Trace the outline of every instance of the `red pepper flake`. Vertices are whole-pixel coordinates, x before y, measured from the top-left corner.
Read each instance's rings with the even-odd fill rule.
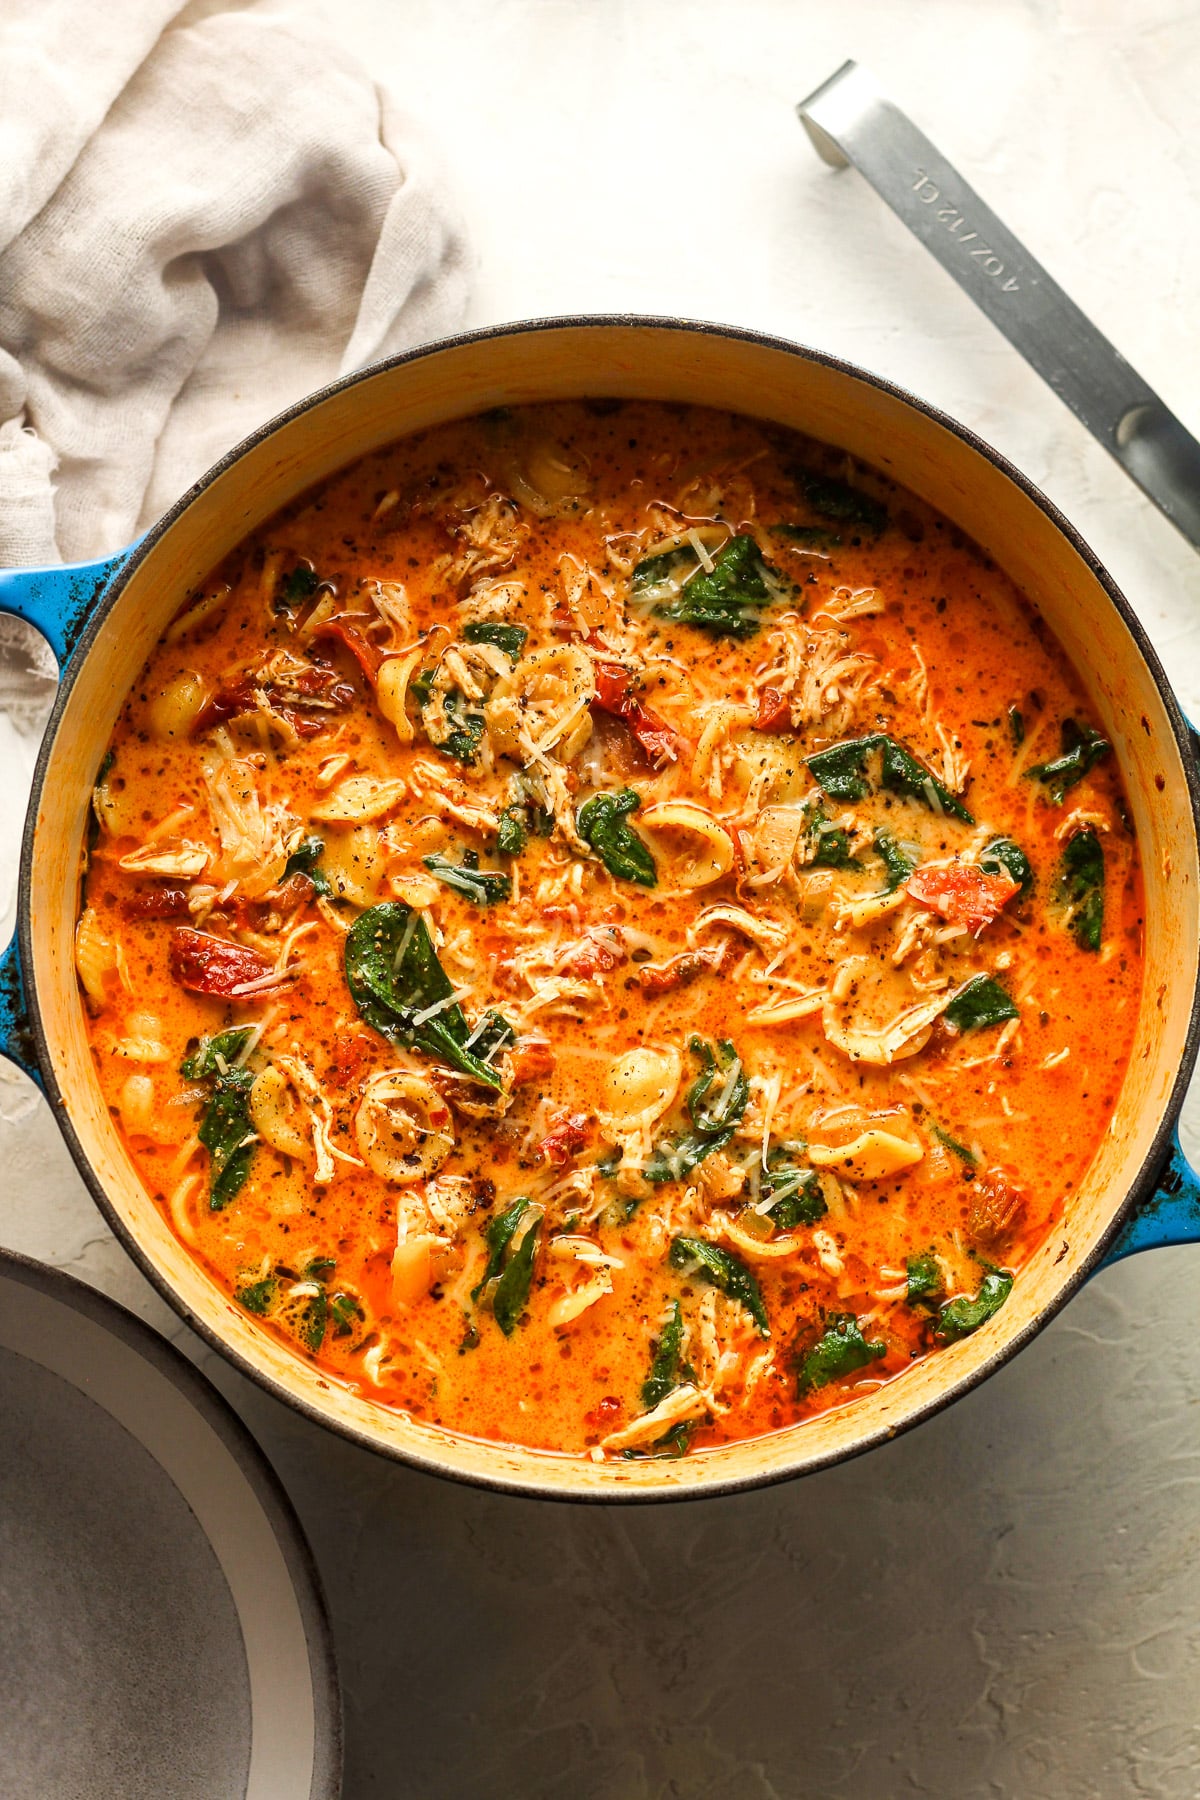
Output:
[[[189,991],[235,998],[238,990],[248,983],[258,981],[273,970],[274,965],[258,951],[187,927],[177,927],[172,935],[169,956],[170,973],[176,982]]]
[[[585,1414],[585,1422],[592,1427],[607,1429],[613,1425],[624,1410],[622,1401],[614,1396],[606,1396],[600,1400],[592,1410]]]

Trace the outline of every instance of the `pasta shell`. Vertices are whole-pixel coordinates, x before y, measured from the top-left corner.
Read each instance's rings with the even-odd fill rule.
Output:
[[[484,713],[496,752],[526,761],[553,752],[563,761],[570,761],[581,752],[591,735],[592,725],[589,708],[596,690],[593,662],[579,646],[566,644],[533,652],[497,682]]]
[[[287,1156],[304,1157],[310,1152],[309,1140],[297,1123],[298,1103],[292,1083],[281,1069],[271,1064],[258,1076],[250,1090],[248,1105],[251,1122],[258,1135],[271,1147]]]
[[[406,1185],[433,1175],[455,1146],[449,1109],[434,1084],[425,1076],[401,1069],[378,1073],[367,1082],[355,1119],[356,1140],[364,1162],[387,1181]]]
[[[733,866],[734,848],[732,837],[711,812],[689,801],[675,800],[655,804],[639,815],[638,826],[649,835],[668,833],[682,838],[685,846],[682,857],[674,862],[671,872],[679,886],[690,889],[709,885],[725,876]]]
[[[677,1093],[682,1072],[682,1060],[675,1048],[656,1049],[639,1045],[619,1055],[605,1073],[602,1090],[606,1111],[601,1118],[624,1134],[649,1127],[670,1108]]]
[[[75,956],[77,973],[88,999],[97,1011],[109,1003],[112,985],[120,975],[120,947],[104,933],[95,910],[90,907],[84,910],[77,923],[75,937]]]
[[[380,780],[367,776],[351,776],[341,782],[312,810],[311,817],[315,820],[334,823],[350,823],[376,820],[393,810],[407,794],[407,786],[401,779]]]
[[[418,644],[415,648],[385,660],[380,667],[376,691],[380,710],[393,726],[402,745],[410,745],[414,740],[414,727],[406,712],[406,697],[412,676],[425,653],[424,646]]]
[[[878,1180],[913,1166],[922,1160],[923,1152],[921,1146],[884,1129],[872,1127],[861,1133],[847,1144],[836,1148],[810,1143],[808,1147],[809,1160],[818,1168],[835,1170],[853,1180],[868,1181]]]

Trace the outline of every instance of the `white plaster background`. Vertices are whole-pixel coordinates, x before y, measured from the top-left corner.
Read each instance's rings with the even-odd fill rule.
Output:
[[[907,1795],[964,1800],[1193,1800],[1200,1791],[1200,1248],[1146,1254],[1100,1275],[1031,1348],[978,1392],[896,1444],[839,1470],[760,1494],[666,1510],[566,1509],[474,1493],[391,1467],[298,1421],[207,1354],[158,1300],[102,1227],[33,1088],[16,1076],[0,1083],[4,1118],[0,1240],[90,1279],[145,1315],[203,1363],[260,1436],[302,1513],[327,1582],[346,1689],[347,1800],[532,1796],[558,1800],[897,1800]],[[854,175],[834,175],[812,156],[791,107],[850,54],[865,62],[1187,422],[1200,429],[1200,101],[1200,8],[1177,0],[840,0],[323,0],[343,35],[438,133],[481,257],[471,323],[571,310],[652,309],[762,326],[848,356],[926,395],[993,441],[1045,488],[1097,548],[1141,615],[1193,715],[1200,711],[1200,562]],[[9,890],[20,794],[35,748],[27,706],[23,726],[0,718],[0,828]]]

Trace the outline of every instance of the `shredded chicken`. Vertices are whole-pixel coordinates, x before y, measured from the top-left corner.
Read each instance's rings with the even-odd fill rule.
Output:
[[[771,632],[770,640],[777,660],[756,678],[756,690],[762,696],[768,689],[786,703],[793,730],[819,723],[832,735],[841,735],[848,726],[861,693],[871,685],[878,665],[874,657],[850,649],[849,635],[842,630],[824,631],[806,628],[797,620]]]

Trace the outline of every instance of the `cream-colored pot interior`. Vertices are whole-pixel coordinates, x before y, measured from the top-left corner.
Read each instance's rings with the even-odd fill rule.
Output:
[[[1094,1258],[1154,1146],[1185,1050],[1197,974],[1197,844],[1180,750],[1154,676],[1102,580],[1042,505],[980,449],[900,395],[857,374],[782,345],[710,330],[643,322],[599,321],[518,329],[462,340],[380,369],[315,401],[231,459],[152,537],[83,661],[57,723],[40,799],[29,869],[26,977],[44,1038],[47,1084],[111,1220],[173,1304],[240,1366],[313,1417],[383,1452],[457,1477],[565,1496],[611,1497],[677,1494],[753,1483],[812,1469],[898,1432],[979,1377],[1064,1297]],[[1117,749],[1131,795],[1146,876],[1148,975],[1131,1065],[1114,1123],[1061,1232],[1043,1247],[1002,1312],[974,1336],[924,1361],[889,1386],[777,1435],[670,1460],[604,1465],[451,1436],[346,1391],[256,1326],[190,1259],[139,1182],[94,1081],[71,957],[80,852],[92,782],[125,693],[184,594],[244,535],[314,481],[406,432],[497,405],[585,395],[687,400],[783,422],[860,454],[939,508],[983,545],[1036,603],[1084,678],[1096,712]]]

